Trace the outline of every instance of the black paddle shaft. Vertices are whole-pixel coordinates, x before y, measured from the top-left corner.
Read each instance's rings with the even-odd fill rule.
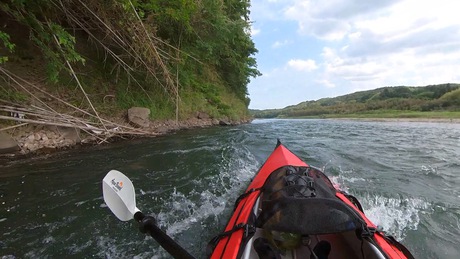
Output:
[[[138,212],[134,214],[134,219],[139,222],[139,228],[142,233],[149,233],[167,252],[177,259],[195,259],[195,258],[163,231],[156,225],[156,221],[154,217],[150,216],[146,216],[141,213],[142,212]]]

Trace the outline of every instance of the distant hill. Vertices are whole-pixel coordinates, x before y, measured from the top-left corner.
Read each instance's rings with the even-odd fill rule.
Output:
[[[314,101],[307,101],[280,109],[256,110],[250,110],[250,113],[256,118],[272,118],[295,117],[327,117],[331,116],[338,117],[354,114],[367,113],[378,113],[378,111],[399,111],[403,112],[412,111],[416,112],[435,111],[460,111],[460,84],[447,83],[449,84],[430,85],[422,87],[401,86],[389,87],[384,87],[372,90],[357,92],[333,98],[324,98]]]

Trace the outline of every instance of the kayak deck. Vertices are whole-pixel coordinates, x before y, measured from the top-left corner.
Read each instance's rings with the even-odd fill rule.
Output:
[[[262,166],[246,190],[236,201],[233,214],[230,218],[224,231],[211,240],[208,245],[208,254],[212,259],[223,258],[273,258],[277,259],[292,258],[370,258],[374,259],[391,258],[413,258],[409,251],[392,237],[379,230],[364,214],[362,207],[356,198],[342,191],[319,169],[308,165],[279,142],[275,149]]]
[[[315,249],[318,243],[326,241],[330,246],[330,250],[327,257],[323,258],[358,258],[383,259],[386,257],[373,244],[363,239],[359,240],[355,231],[351,231],[334,234],[312,235],[305,238],[306,244],[299,244],[296,248],[288,250],[283,250],[279,249],[271,243],[267,237],[267,231],[261,228],[257,228],[253,237],[248,241],[242,259],[273,258],[287,259],[308,258],[312,255],[311,250]],[[260,206],[255,206],[254,213],[260,212]],[[258,198],[257,205],[261,205]],[[322,258],[317,253],[318,258]]]
[[[328,258],[367,258],[384,259],[385,257],[374,245],[364,240],[362,246],[363,251],[361,253],[361,241],[357,240],[355,232],[349,232],[349,233],[318,235],[311,238],[310,246],[312,250],[321,241],[326,241],[331,245],[331,249]],[[248,243],[243,258],[247,259],[266,258],[280,258],[284,259],[309,258],[312,254],[309,247],[305,245],[300,246],[295,249],[284,251],[278,251],[274,248],[273,251],[276,257],[268,257],[260,256],[261,251],[257,251],[254,245],[254,241],[258,240],[259,238],[264,239],[263,229],[260,229]],[[267,253],[267,250],[266,250],[261,253]],[[355,241],[352,241],[354,237]]]

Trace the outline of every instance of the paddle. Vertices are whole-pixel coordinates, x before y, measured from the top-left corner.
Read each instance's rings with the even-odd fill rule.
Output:
[[[134,186],[129,178],[120,172],[115,170],[112,170],[104,177],[102,185],[104,201],[116,217],[122,221],[128,221],[134,218],[139,224],[139,228],[142,233],[148,233],[170,254],[175,258],[195,258],[157,226],[155,218],[151,216],[145,216],[136,206]]]

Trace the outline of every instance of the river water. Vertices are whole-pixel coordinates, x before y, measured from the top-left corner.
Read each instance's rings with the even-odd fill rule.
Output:
[[[356,196],[361,202],[368,217],[407,246],[417,258],[460,258],[460,124],[405,122],[376,122],[333,120],[257,120],[250,124],[236,126],[191,130],[151,139],[142,139],[103,146],[65,151],[48,157],[29,158],[0,164],[0,258],[170,258],[150,237],[138,232],[135,222],[119,222],[102,201],[101,180],[110,169],[117,169],[130,177],[136,189],[137,207],[147,214],[155,214],[161,227],[195,256],[204,259],[206,243],[222,230],[228,220],[235,200],[273,149],[278,138],[292,151],[309,164],[325,169],[326,174],[343,189]]]

